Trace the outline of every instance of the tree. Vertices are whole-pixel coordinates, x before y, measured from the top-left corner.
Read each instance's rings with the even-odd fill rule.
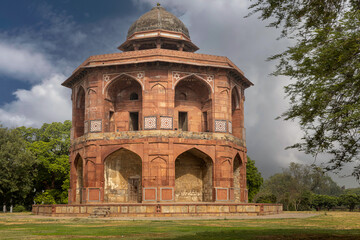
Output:
[[[347,193],[340,196],[339,199],[340,204],[348,207],[350,211],[353,211],[356,206],[359,205],[360,205],[360,195],[351,193]]]
[[[67,203],[67,197],[69,185],[69,172],[70,170],[69,159],[70,137],[71,121],[65,121],[64,123],[56,122],[49,124],[45,123],[40,129],[22,127],[18,128],[24,138],[28,143],[27,147],[37,159],[36,165],[37,173],[36,177],[34,180],[35,192],[38,203],[42,203],[44,198],[47,203],[50,198],[52,202],[61,203]]]
[[[342,193],[341,188],[328,176],[317,167],[294,163],[290,163],[289,167],[282,172],[274,175],[265,181],[257,197],[257,203],[262,199],[266,199],[266,196],[274,195],[277,202],[283,204],[285,210],[308,210],[311,204],[312,193],[320,193],[325,194],[338,195]]]
[[[311,202],[311,206],[315,208],[318,211],[324,208],[325,208],[328,210],[329,210],[338,205],[338,197],[325,195],[315,194],[313,194],[312,197]]]
[[[253,10],[249,15],[260,13],[260,20],[274,20],[268,26],[282,29],[281,37],[295,39],[296,43],[283,52],[273,56],[268,59],[279,61],[274,75],[283,75],[289,77],[295,81],[285,87],[285,91],[290,101],[290,108],[280,116],[285,120],[298,120],[304,133],[302,141],[291,146],[315,157],[319,154],[327,152],[331,157],[324,169],[338,172],[346,164],[359,161],[360,140],[360,0],[285,0],[281,1],[273,0],[253,0],[256,2],[249,7]],[[360,180],[360,163],[356,162],[352,175]]]
[[[252,202],[255,195],[258,193],[263,182],[263,179],[260,172],[258,170],[255,165],[255,161],[250,159],[250,157],[247,157],[246,174],[247,179],[248,197],[249,202]]]
[[[29,150],[26,149],[26,143],[16,129],[11,129],[3,128],[0,124],[0,199],[3,204],[3,211],[6,211],[6,206],[10,204],[10,210],[12,213],[12,206],[15,204],[23,205],[28,194],[32,191],[34,174],[35,159]]]

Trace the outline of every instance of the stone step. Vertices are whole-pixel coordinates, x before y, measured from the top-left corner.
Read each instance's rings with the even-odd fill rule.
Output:
[[[93,218],[104,217],[108,217],[110,213],[110,207],[95,207],[93,211],[94,212],[90,214],[90,217]]]

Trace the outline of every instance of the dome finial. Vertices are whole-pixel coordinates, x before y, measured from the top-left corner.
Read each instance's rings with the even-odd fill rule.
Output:
[[[159,7],[162,5],[158,2],[157,5]]]

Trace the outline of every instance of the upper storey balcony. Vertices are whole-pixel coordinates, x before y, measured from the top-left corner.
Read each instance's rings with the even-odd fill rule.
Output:
[[[111,136],[122,136],[126,135],[146,136],[145,131],[155,131],[157,136],[162,133],[173,131],[169,136],[177,135],[181,138],[188,138],[191,134],[197,138],[211,138],[218,134],[228,135],[220,138],[238,138],[245,142],[243,105],[244,97],[244,89],[253,85],[238,67],[225,57],[193,53],[199,49],[191,40],[187,27],[175,16],[159,5],[143,15],[132,24],[128,31],[126,41],[118,47],[123,53],[106,54],[90,57],[73,72],[63,85],[72,89],[73,111],[73,139],[89,137],[93,134]]]
[[[91,140],[100,139],[132,139],[146,137],[173,137],[194,139],[219,140],[228,140],[245,147],[245,132],[243,122],[243,101],[241,97],[241,91],[237,86],[233,86],[230,93],[227,89],[215,91],[214,87],[218,81],[213,75],[211,81],[206,81],[197,75],[190,74],[184,77],[174,75],[176,81],[171,83],[166,70],[163,74],[159,73],[158,78],[163,78],[162,82],[153,84],[145,87],[138,79],[127,74],[123,74],[113,80],[107,85],[103,87],[103,94],[93,94],[82,87],[76,89],[73,107],[73,121],[74,139],[78,138]],[[96,130],[92,129],[97,121],[101,126]],[[96,133],[96,135],[82,137],[84,134],[89,135],[89,133]],[[97,111],[97,117],[93,111]]]

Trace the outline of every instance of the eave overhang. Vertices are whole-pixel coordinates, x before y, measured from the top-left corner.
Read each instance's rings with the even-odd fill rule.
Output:
[[[151,40],[155,41],[158,39],[162,39],[175,42],[182,43],[183,43],[189,47],[193,53],[199,49],[193,42],[192,44],[191,40],[185,34],[177,32],[169,31],[160,29],[156,29],[158,30],[137,32],[128,37],[126,41],[117,48],[122,51],[126,51],[129,47],[130,45],[135,44],[139,42],[146,41],[151,41]]]
[[[115,66],[133,64],[156,62],[165,62],[207,67],[221,68],[230,70],[230,73],[235,79],[243,84],[245,88],[252,86],[254,84],[247,79],[239,68],[226,57],[196,53],[162,49],[151,49],[147,50],[132,51],[119,53],[99,55],[91,56],[86,60],[77,68],[75,70],[69,78],[62,83],[63,86],[70,88],[80,79],[82,78],[88,69],[103,67]]]

